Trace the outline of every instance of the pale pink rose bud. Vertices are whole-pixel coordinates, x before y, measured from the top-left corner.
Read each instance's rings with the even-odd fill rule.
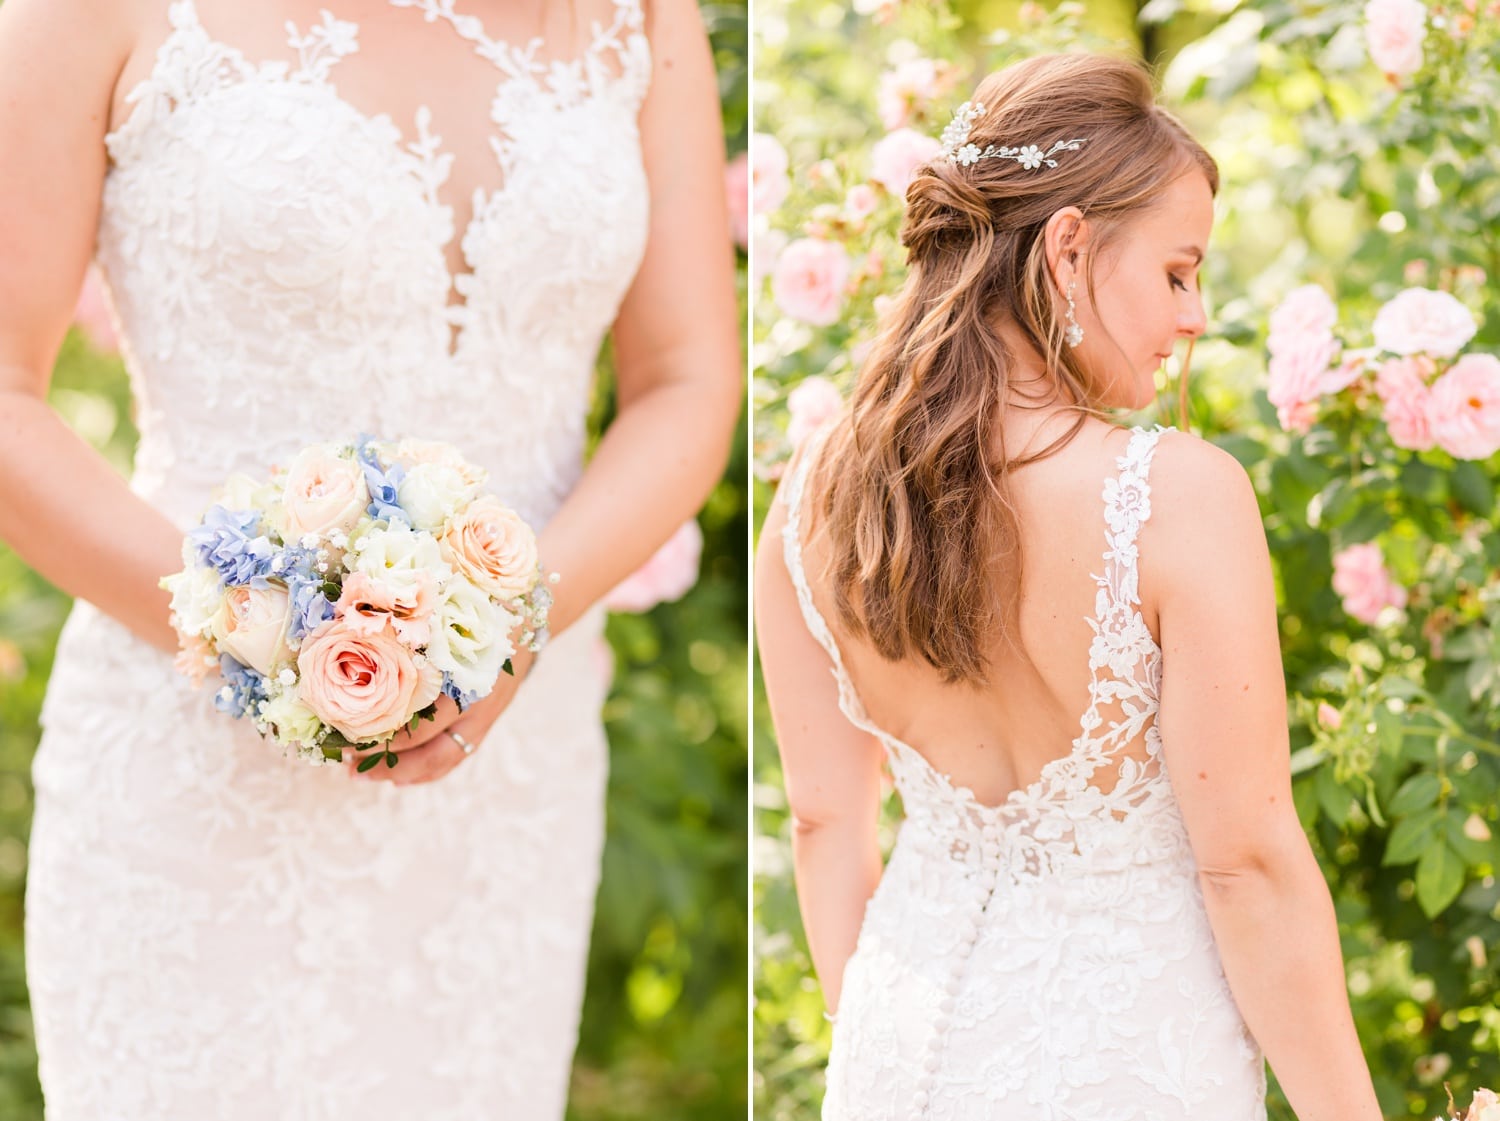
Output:
[[[777,305],[786,316],[818,326],[829,326],[837,320],[842,307],[851,264],[843,248],[837,244],[819,239],[803,238],[789,244],[778,257],[772,276],[772,292]]]
[[[1373,325],[1374,341],[1380,349],[1399,355],[1427,354],[1433,357],[1453,357],[1475,334],[1478,326],[1469,310],[1450,293],[1423,288],[1408,288],[1395,296],[1378,310]]]
[[[1384,73],[1394,76],[1410,75],[1420,69],[1423,63],[1423,44],[1426,28],[1426,8],[1417,0],[1369,0],[1364,9],[1366,41],[1372,61]]]
[[[413,714],[430,705],[441,691],[442,673],[430,660],[419,668],[413,655],[389,627],[368,635],[348,627],[345,620],[326,622],[304,640],[296,658],[300,677],[299,700],[312,712],[352,742],[369,742],[387,738],[408,722]]]
[[[702,531],[695,519],[689,519],[638,569],[613,589],[604,599],[606,609],[616,612],[643,613],[660,603],[678,600],[697,583],[703,543]]]
[[[845,210],[850,218],[857,221],[865,218],[874,212],[878,205],[879,197],[877,193],[869,184],[860,183],[850,188],[845,198]]]
[[[1500,360],[1489,354],[1466,354],[1455,363],[1432,385],[1427,414],[1433,437],[1437,444],[1456,458],[1471,460],[1485,460],[1500,450]]]
[[[740,152],[725,167],[725,185],[729,216],[731,237],[737,246],[744,247],[748,244],[749,233],[750,183],[749,161],[746,153]]]
[[[941,145],[936,138],[908,128],[902,128],[889,133],[876,143],[871,153],[872,169],[870,178],[896,197],[904,200],[907,189],[916,171],[941,153]]]
[[[790,419],[787,430],[788,440],[795,449],[809,436],[817,430],[842,408],[843,401],[842,396],[832,382],[820,376],[812,376],[802,380],[789,394],[787,402]]]
[[[1303,338],[1307,336],[1321,337],[1330,334],[1337,321],[1337,309],[1330,295],[1320,285],[1308,284],[1295,289],[1286,295],[1270,315],[1268,347],[1272,354],[1280,353],[1285,348],[1299,349],[1304,345]]]
[[[1318,704],[1317,719],[1320,725],[1329,730],[1336,731],[1342,726],[1343,716],[1339,710],[1324,700]]]
[[[276,665],[290,662],[292,655],[287,639],[290,622],[290,599],[285,588],[272,585],[262,589],[244,586],[226,588],[222,604],[209,625],[219,649],[262,675],[268,675]]]
[[[107,353],[118,353],[119,342],[114,315],[102,276],[96,266],[90,266],[86,272],[74,312],[73,321],[84,333],[95,350]]]
[[[1351,616],[1367,624],[1374,624],[1382,611],[1388,606],[1403,608],[1408,600],[1405,589],[1394,582],[1385,566],[1379,546],[1370,542],[1347,547],[1335,555],[1332,588],[1341,597],[1344,610]]]
[[[751,136],[748,150],[751,170],[753,213],[765,214],[778,209],[790,191],[789,162],[786,151],[774,137],[763,133],[756,133]]]

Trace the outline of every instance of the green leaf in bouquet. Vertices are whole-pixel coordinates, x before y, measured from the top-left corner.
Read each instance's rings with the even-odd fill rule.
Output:
[[[510,675],[514,676],[514,671],[511,659],[507,658],[501,667],[504,672]]]
[[[320,748],[324,758],[341,762],[343,761],[343,747],[331,746],[326,743]]]
[[[1411,776],[1400,787],[1391,801],[1389,808],[1393,814],[1403,816],[1412,814],[1436,804],[1441,791],[1442,781],[1439,776],[1430,772],[1423,772]]]
[[[414,734],[416,731],[421,719],[421,713],[414,713],[409,721],[408,728],[409,733]]]
[[[392,751],[387,751],[384,756],[388,769],[393,768],[397,765],[398,759],[398,754]]]
[[[360,762],[357,767],[358,773],[364,773],[370,770],[377,765],[382,757],[380,753],[372,753]]]
[[[1429,846],[1418,862],[1415,879],[1417,899],[1425,914],[1431,919],[1448,907],[1458,895],[1464,883],[1463,859],[1446,843]]]
[[[1423,855],[1437,836],[1442,820],[1442,812],[1436,808],[1427,808],[1399,821],[1389,836],[1381,863],[1385,867],[1410,863]]]

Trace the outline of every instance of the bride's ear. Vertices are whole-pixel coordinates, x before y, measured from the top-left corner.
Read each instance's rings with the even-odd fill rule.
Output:
[[[1077,206],[1068,206],[1058,210],[1048,219],[1043,232],[1048,271],[1059,291],[1065,291],[1068,282],[1079,269],[1082,257],[1090,250],[1091,225]]]

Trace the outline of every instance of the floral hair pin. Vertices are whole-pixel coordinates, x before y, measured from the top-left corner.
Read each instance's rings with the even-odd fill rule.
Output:
[[[1056,142],[1046,151],[1035,145],[1008,147],[991,144],[981,150],[978,145],[968,142],[972,123],[985,112],[985,106],[976,102],[964,102],[957,110],[953,119],[945,128],[941,136],[942,151],[951,162],[967,167],[984,158],[998,158],[1015,160],[1028,170],[1033,170],[1044,164],[1050,168],[1059,166],[1052,157],[1064,150],[1077,150],[1086,140],[1082,138]]]

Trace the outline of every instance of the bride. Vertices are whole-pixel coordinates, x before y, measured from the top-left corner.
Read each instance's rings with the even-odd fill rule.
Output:
[[[1153,99],[1148,75],[1131,63],[1084,55],[1035,58],[986,78],[943,135],[944,149],[912,181],[902,235],[911,268],[845,410],[800,451],[766,520],[757,558],[758,639],[793,819],[794,870],[808,939],[834,1024],[823,1116],[830,1120],[1264,1121],[1266,1057],[1301,1121],[1378,1121],[1380,1113],[1352,1023],[1330,895],[1294,812],[1273,584],[1256,498],[1241,466],[1210,444],[1170,428],[1120,428],[1108,415],[1152,403],[1156,367],[1206,326],[1197,275],[1209,238],[1218,173],[1212,158]],[[882,762],[889,762],[905,815],[884,869],[876,830]]]
[[[26,952],[43,1088],[51,1121],[561,1118],[575,1038],[602,839],[606,748],[599,714],[605,686],[592,655],[603,617],[597,602],[697,509],[724,466],[741,392],[716,76],[692,0],[497,3],[456,0],[170,0],[5,0],[0,19],[0,379],[0,538],[78,601],[62,633],[43,712],[26,906]],[[178,568],[181,536],[231,472],[261,475],[306,445],[364,433],[449,441],[490,473],[490,489],[538,527],[543,565],[558,573],[551,645],[462,714],[445,698],[436,721],[396,740],[401,765],[365,774],[287,761],[175,671],[163,575]],[[47,382],[90,258],[105,273],[133,386],[140,437],[133,477],[123,482],[46,405]],[[593,367],[608,332],[618,374],[618,416],[583,467]]]

